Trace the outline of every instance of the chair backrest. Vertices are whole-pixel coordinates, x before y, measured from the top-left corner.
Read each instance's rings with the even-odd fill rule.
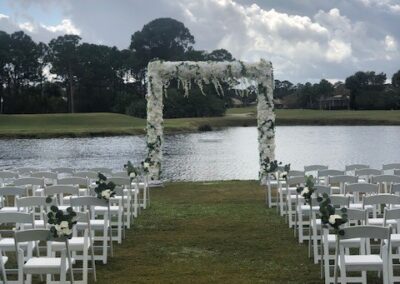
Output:
[[[33,167],[20,167],[22,168],[17,168],[16,171],[21,175],[31,174],[32,173],[38,171],[38,169]]]
[[[316,185],[315,188],[315,192],[318,194],[323,194],[325,193],[329,195],[331,194],[331,188],[330,186],[320,185]]]
[[[396,184],[392,184],[391,189],[391,193],[394,194],[400,192],[400,183],[394,183]]]
[[[111,175],[112,173],[112,169],[104,167],[98,167],[89,169],[91,171],[97,172],[97,173],[99,172],[105,175]]]
[[[388,209],[390,208],[385,208],[384,215],[384,222],[383,226],[387,226],[387,220],[394,220],[392,219],[400,220],[400,208]]]
[[[287,175],[287,177],[301,176],[305,176],[305,172],[304,171],[296,170],[290,170]]]
[[[5,186],[0,188],[0,196],[22,196],[26,195],[26,189],[22,187],[12,186]]]
[[[355,175],[358,176],[373,176],[382,175],[382,170],[367,168],[363,169],[359,169],[355,170]]]
[[[300,185],[304,184],[305,180],[305,176],[304,175],[302,176],[290,176],[288,177],[286,182],[287,186]]]
[[[376,194],[378,195],[363,196],[363,207],[366,205],[371,205],[390,204],[400,204],[400,196],[395,195],[391,194]]]
[[[73,174],[75,170],[73,168],[65,167],[57,167],[59,168],[54,168],[50,171],[60,174],[71,174],[71,175]]]
[[[319,170],[317,173],[318,177],[337,176],[346,174],[343,172],[345,171],[330,169],[326,169],[324,170]]]
[[[7,179],[14,178],[18,178],[18,173],[17,173],[10,171],[0,171],[0,179]]]
[[[345,193],[352,193],[356,192],[365,193],[373,193],[377,194],[379,189],[379,187],[377,184],[363,183],[353,183],[351,184],[346,184],[345,187]]]
[[[304,172],[310,172],[324,170],[328,169],[328,166],[322,165],[307,165],[309,166],[304,166]]]
[[[346,173],[348,171],[353,171],[361,169],[366,169],[370,167],[369,165],[363,164],[350,164],[352,165],[347,165],[346,164],[345,169]]]
[[[61,194],[65,194],[78,195],[79,193],[79,189],[77,186],[71,185],[52,185],[54,186],[50,186],[46,187],[44,191],[46,196],[50,195]]]
[[[357,226],[347,227],[343,228],[343,233],[345,234],[339,234],[338,236],[340,240],[346,239],[357,238],[381,239],[390,239],[391,229],[390,227],[373,226],[367,225],[363,225],[365,226]]]
[[[31,174],[31,177],[42,178],[51,179],[56,180],[58,178],[57,173],[51,172],[45,172],[41,171],[39,172],[35,172]]]
[[[14,185],[18,186],[31,185],[35,185],[39,186],[44,187],[44,180],[43,178],[31,177],[27,177],[23,178],[19,178],[14,181]]]
[[[331,200],[331,205],[335,207],[349,207],[350,201],[350,197],[346,196],[338,195],[332,195],[328,198]]]
[[[25,197],[17,198],[16,201],[16,205],[18,208],[45,207],[49,207],[53,205],[57,205],[57,203],[55,199],[53,197],[50,203],[47,203],[46,201],[47,197],[41,196],[33,196],[31,197]]]
[[[361,221],[361,224],[366,224],[368,213],[367,209],[359,209],[347,208],[346,214],[349,221]]]
[[[328,184],[345,183],[356,183],[358,182],[358,178],[355,176],[344,175],[330,176],[329,174],[328,179]]]
[[[34,221],[33,216],[31,213],[17,212],[0,212],[0,224],[9,223],[19,224],[17,223],[23,224],[27,223],[28,224],[33,224]]]
[[[84,196],[80,197],[73,197],[70,199],[71,205],[72,207],[76,207],[89,206],[89,207],[96,206],[108,206],[109,204],[106,200],[102,199],[92,196]]]
[[[64,177],[66,178],[62,178],[58,179],[57,184],[60,185],[71,185],[88,186],[88,180],[87,178],[79,177]]]
[[[80,172],[75,172],[74,176],[79,177],[91,179],[97,179],[98,177],[98,172],[92,171],[78,171]]]
[[[16,231],[15,234],[15,241],[16,245],[21,242],[40,241],[47,241],[49,236],[49,230],[45,229],[28,229],[30,230]]]
[[[128,175],[126,171],[121,171],[113,173],[112,172],[112,177],[127,177]]]
[[[374,183],[400,183],[400,176],[394,175],[381,175],[377,176],[372,176],[371,178],[371,182]]]
[[[394,175],[400,175],[400,169],[395,169],[394,171]]]
[[[390,163],[388,164],[383,164],[382,169],[385,170],[389,170],[400,169],[400,163]]]

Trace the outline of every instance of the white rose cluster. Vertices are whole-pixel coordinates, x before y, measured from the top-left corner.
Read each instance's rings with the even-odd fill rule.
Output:
[[[335,224],[337,219],[341,219],[343,218],[339,215],[335,214],[336,215],[330,215],[329,219],[329,223],[332,225],[333,225]]]
[[[66,236],[68,236],[72,234],[72,230],[69,227],[69,223],[67,221],[63,221],[59,224],[55,225],[55,228],[59,237]]]
[[[308,187],[304,187],[304,188],[301,192],[301,196],[306,196],[304,195],[309,194],[309,192],[310,192]]]
[[[101,193],[102,198],[107,199],[105,200],[109,200],[111,197],[111,190],[109,189],[105,189],[107,190],[103,190]]]
[[[136,172],[132,171],[134,172],[132,172],[129,174],[130,178],[136,178],[137,176]]]

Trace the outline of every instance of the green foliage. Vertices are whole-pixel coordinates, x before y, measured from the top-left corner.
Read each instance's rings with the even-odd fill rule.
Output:
[[[107,202],[111,198],[115,196],[116,192],[114,191],[116,186],[113,182],[108,182],[107,184],[107,177],[101,173],[98,173],[98,179],[96,182],[96,186],[94,190],[97,195],[97,198],[106,200]]]
[[[140,174],[140,169],[137,168],[133,166],[133,165],[130,160],[129,162],[128,160],[127,164],[124,165],[125,170],[126,168],[127,174],[130,177],[131,181],[137,178]]]
[[[300,186],[296,188],[297,193],[301,195],[304,199],[306,203],[311,205],[312,196],[315,191],[315,187],[314,178],[311,174],[310,176],[306,176],[305,181],[305,186]]]

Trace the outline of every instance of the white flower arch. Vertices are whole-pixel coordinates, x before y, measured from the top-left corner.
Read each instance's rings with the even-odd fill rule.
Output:
[[[149,175],[151,179],[156,180],[160,179],[161,170],[163,135],[163,95],[168,87],[170,80],[175,78],[185,91],[185,96],[189,96],[189,92],[192,83],[195,83],[203,93],[203,84],[213,84],[217,93],[223,95],[223,89],[220,82],[228,83],[230,87],[236,86],[239,79],[246,79],[252,82],[256,82],[257,102],[257,111],[259,154],[260,168],[259,177],[262,182],[267,175],[266,164],[266,160],[274,160],[275,152],[275,117],[273,99],[273,89],[274,85],[272,63],[262,60],[257,63],[244,63],[240,61],[226,62],[193,62],[189,61],[175,62],[153,61],[148,64],[147,79],[147,146],[148,152],[146,160],[149,164]]]

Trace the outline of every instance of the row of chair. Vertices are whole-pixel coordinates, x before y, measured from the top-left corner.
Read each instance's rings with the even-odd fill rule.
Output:
[[[11,232],[16,235],[14,243],[10,239],[0,238],[0,249],[7,254],[7,249],[3,249],[1,244],[3,240],[9,244],[20,243],[30,244],[30,248],[24,252],[23,260],[18,259],[18,284],[23,278],[23,274],[27,274],[27,282],[31,281],[31,274],[46,274],[48,282],[55,280],[49,275],[55,272],[64,275],[60,278],[61,284],[66,278],[66,273],[69,268],[66,258],[57,258],[57,261],[53,260],[56,253],[62,250],[67,244],[47,242],[47,258],[38,260],[32,257],[32,250],[39,248],[34,244],[38,241],[46,241],[45,236],[48,237],[48,227],[46,223],[46,213],[49,207],[45,202],[46,196],[52,196],[61,210],[69,206],[74,207],[78,212],[79,221],[74,230],[74,236],[69,242],[69,247],[72,252],[72,264],[77,260],[83,260],[82,265],[82,283],[87,283],[87,257],[90,253],[92,260],[92,271],[96,271],[94,261],[101,261],[106,264],[109,250],[112,256],[112,244],[114,240],[120,244],[125,237],[125,228],[130,228],[133,220],[139,214],[141,209],[145,209],[150,203],[149,187],[146,176],[131,180],[125,172],[116,173],[108,172],[108,181],[112,181],[117,185],[116,190],[117,195],[108,202],[93,196],[94,182],[98,177],[93,175],[72,176],[83,172],[73,172],[60,178],[58,172],[56,179],[44,172],[24,172],[25,177],[8,175],[13,171],[4,171],[0,173],[2,185],[0,189],[0,199],[2,206],[0,210],[0,223],[5,224],[15,223],[14,227],[18,230]],[[33,223],[27,222],[28,215],[33,215]],[[85,251],[82,255],[75,254],[76,250]],[[94,254],[95,249],[100,248],[101,254]],[[8,260],[7,256],[4,256],[3,266]],[[15,250],[20,254],[21,246]],[[3,268],[3,278],[7,276]],[[61,260],[66,266],[59,265]],[[95,243],[101,243],[99,247],[95,246]],[[55,266],[63,269],[58,271]],[[28,236],[37,238],[33,240]],[[21,214],[25,214],[24,220]],[[63,252],[65,256],[70,254]],[[46,269],[42,267],[44,262]],[[93,172],[85,171],[92,174]]]

